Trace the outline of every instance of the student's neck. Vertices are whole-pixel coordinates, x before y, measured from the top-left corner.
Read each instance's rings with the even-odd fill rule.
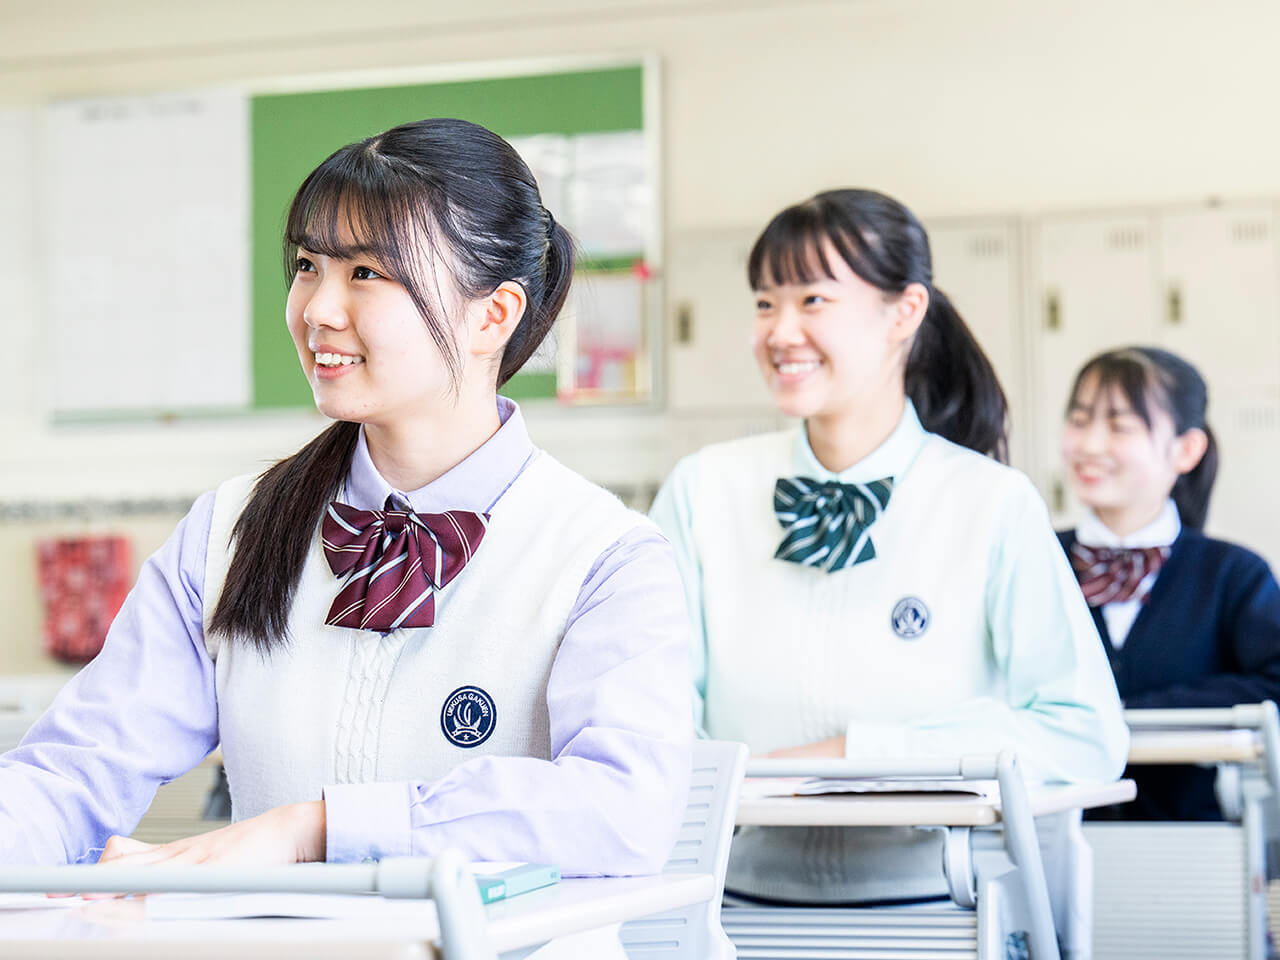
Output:
[[[1148,503],[1134,504],[1111,508],[1094,508],[1094,512],[1100,521],[1117,537],[1125,537],[1145,528],[1157,520],[1164,508],[1165,499],[1153,505]]]
[[[395,489],[412,492],[434,481],[465,459],[495,434],[502,424],[492,395],[487,402],[460,404],[441,416],[383,423],[365,423],[365,433],[370,457],[379,474]]]
[[[884,443],[897,427],[905,410],[905,393],[896,393],[884,401],[837,414],[810,417],[805,421],[809,444],[815,456],[824,467],[834,473],[842,472],[862,460]]]

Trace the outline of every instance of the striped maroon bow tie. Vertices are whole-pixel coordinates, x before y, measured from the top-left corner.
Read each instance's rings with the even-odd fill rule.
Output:
[[[1144,600],[1149,586],[1143,590],[1143,582],[1150,574],[1158,572],[1171,552],[1171,547],[1133,548],[1121,549],[1085,546],[1077,541],[1070,548],[1071,564],[1086,600],[1091,607],[1099,607],[1112,602],[1123,602],[1136,598]]]
[[[325,555],[335,575],[346,578],[325,620],[330,625],[387,632],[402,627],[431,627],[434,622],[434,593],[450,582],[473,556],[486,531],[489,515],[467,511],[450,511],[440,514],[421,514],[393,509],[390,496],[384,510],[363,511],[337,501],[330,503],[322,524],[322,542]]]

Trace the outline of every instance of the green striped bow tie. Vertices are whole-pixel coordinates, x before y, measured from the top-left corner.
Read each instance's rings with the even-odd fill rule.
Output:
[[[807,478],[784,478],[777,481],[774,494],[774,510],[786,534],[774,556],[778,559],[820,568],[830,573],[874,558],[876,554],[868,530],[888,505],[894,480],[890,477],[863,484],[821,482]]]

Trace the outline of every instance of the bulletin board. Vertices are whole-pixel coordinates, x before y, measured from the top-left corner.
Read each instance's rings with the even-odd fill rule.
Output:
[[[652,65],[630,64],[443,81],[263,91],[229,91],[72,101],[50,106],[43,147],[50,161],[41,203],[59,247],[45,258],[54,419],[76,420],[219,414],[311,407],[313,402],[283,320],[287,290],[280,235],[290,199],[306,175],[335,149],[401,123],[436,115],[476,121],[508,139],[531,165],[549,209],[577,238],[581,252],[578,275],[555,342],[548,344],[502,391],[515,398],[626,399],[648,396],[655,298],[649,284],[657,254],[656,152],[646,99]],[[101,330],[131,346],[104,364]],[[79,282],[68,283],[67,262],[74,263]]]

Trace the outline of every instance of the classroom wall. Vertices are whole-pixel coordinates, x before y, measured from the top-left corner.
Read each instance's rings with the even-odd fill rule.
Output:
[[[1260,0],[843,0],[539,0],[472,0],[468,4],[371,0],[356,7],[335,1],[229,0],[205,5],[152,0],[0,0],[0,160],[0,185],[35,184],[37,163],[2,147],[38,116],[28,109],[55,98],[182,89],[279,76],[507,59],[654,52],[662,62],[665,217],[669,234],[758,225],[781,205],[833,184],[872,185],[903,198],[926,218],[1029,213],[1242,196],[1280,196],[1280,125],[1271,123],[1280,67],[1271,47],[1280,30],[1280,4]],[[51,428],[45,416],[38,278],[47,267],[32,252],[40,232],[28,189],[0,189],[0,330],[10,361],[0,383],[0,424],[9,440],[0,451],[0,501],[55,497],[189,495],[289,451],[322,426],[318,417],[265,415],[235,421]],[[682,449],[768,421],[762,409],[667,419],[660,409],[622,410],[530,410],[536,438],[564,460],[602,482],[643,487],[661,476]],[[19,608],[18,622],[0,638],[0,671],[40,669],[28,547],[33,530],[11,525],[0,532],[0,602]],[[158,543],[157,529],[138,527],[139,546]],[[103,330],[104,363],[119,345]]]

